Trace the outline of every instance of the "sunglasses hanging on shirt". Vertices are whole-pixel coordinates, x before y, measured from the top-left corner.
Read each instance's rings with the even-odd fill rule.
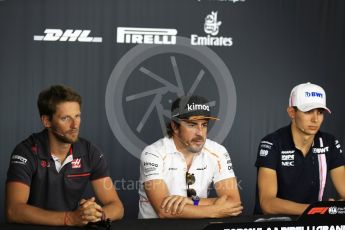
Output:
[[[187,197],[191,198],[194,206],[198,206],[200,201],[199,195],[198,197],[196,194],[196,190],[191,188],[189,188],[189,186],[195,183],[195,178],[194,174],[187,172],[186,171],[186,176],[187,192]]]
[[[195,183],[195,177],[193,173],[186,172],[186,176],[187,192],[187,197],[189,197],[189,198],[193,196],[196,196],[196,192],[195,189],[191,188],[189,188],[189,186]]]

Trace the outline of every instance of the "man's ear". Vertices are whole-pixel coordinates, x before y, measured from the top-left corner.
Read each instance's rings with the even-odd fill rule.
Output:
[[[287,108],[287,112],[289,117],[292,119],[294,119],[296,114],[296,109],[293,107],[291,106]]]
[[[174,121],[171,121],[171,126],[174,134],[177,134],[179,130],[178,127]]]
[[[41,117],[41,121],[44,127],[46,128],[50,128],[51,126],[51,124],[50,117],[46,115],[42,115]]]

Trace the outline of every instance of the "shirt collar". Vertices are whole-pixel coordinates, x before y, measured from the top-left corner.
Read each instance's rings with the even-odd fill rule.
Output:
[[[288,146],[295,146],[293,139],[291,127],[292,124],[289,125],[285,127],[286,130],[285,134],[286,134],[288,138],[282,138],[285,139],[288,141],[289,141]],[[319,137],[320,139],[322,135],[321,134],[320,130],[315,134],[312,145],[311,144],[311,148],[315,147],[319,147],[320,145]]]
[[[45,129],[39,133],[38,133],[33,134],[33,136],[35,144],[35,148],[34,148],[38,155],[40,159],[45,159],[47,160],[52,158],[50,149],[48,141],[49,138],[47,129]],[[73,159],[74,158],[80,157],[86,154],[86,148],[83,148],[83,144],[80,142],[83,141],[80,137],[76,142],[71,145],[73,155]]]
[[[176,153],[183,154],[177,150],[176,146],[172,137],[165,136],[167,137],[165,137],[166,147],[166,152],[169,153]],[[204,146],[201,151],[199,153],[195,153],[194,156],[200,155],[203,152],[204,148]],[[205,143],[206,145],[206,142]]]

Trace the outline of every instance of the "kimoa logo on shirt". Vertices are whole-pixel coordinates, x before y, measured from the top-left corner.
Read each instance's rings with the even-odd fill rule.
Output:
[[[191,103],[193,104],[187,104],[187,109],[188,111],[201,110],[205,110],[210,111],[209,108],[209,106],[204,104],[197,104]]]
[[[148,162],[144,162],[144,167],[148,166],[157,167],[158,167],[158,164],[156,163]]]

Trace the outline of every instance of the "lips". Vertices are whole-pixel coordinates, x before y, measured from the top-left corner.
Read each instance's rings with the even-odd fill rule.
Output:
[[[192,142],[197,144],[200,145],[204,143],[204,139],[202,138],[195,138],[197,139],[192,139]]]
[[[192,141],[203,141],[205,139],[201,138],[196,138],[192,139]]]
[[[68,131],[67,132],[67,133],[74,134],[78,134],[79,130],[77,129],[73,129]]]

